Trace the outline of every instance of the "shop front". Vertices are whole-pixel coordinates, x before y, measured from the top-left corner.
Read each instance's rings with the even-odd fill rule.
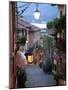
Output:
[[[54,55],[53,58],[53,73],[54,77],[57,82],[57,85],[65,85],[66,84],[66,80],[65,77],[66,79],[65,73],[66,73],[64,69],[62,68],[65,68],[65,65],[63,61],[63,57],[62,57],[58,55]]]

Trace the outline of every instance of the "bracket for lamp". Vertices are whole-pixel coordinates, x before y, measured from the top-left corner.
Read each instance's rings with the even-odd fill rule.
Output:
[[[37,13],[39,10],[38,9],[39,5],[40,4],[36,3],[36,9]]]

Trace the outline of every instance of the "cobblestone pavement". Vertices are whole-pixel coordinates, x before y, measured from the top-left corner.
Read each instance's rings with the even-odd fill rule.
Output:
[[[48,86],[52,86],[56,85],[56,81],[54,79],[52,74],[45,74],[41,68],[39,66],[35,65],[29,65],[26,69],[27,77],[26,86],[27,88],[36,87],[41,87],[45,86],[43,87]]]

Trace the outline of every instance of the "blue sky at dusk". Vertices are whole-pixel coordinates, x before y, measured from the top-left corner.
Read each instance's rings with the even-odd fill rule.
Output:
[[[38,20],[35,19],[33,15],[33,14],[36,9],[36,3],[27,3],[31,5],[28,7],[30,8],[26,9],[26,11],[21,15],[24,16],[24,19],[29,22],[32,23],[38,23],[47,22],[52,20],[57,17],[59,13],[58,14],[58,10],[57,6],[52,6],[49,4],[42,4],[40,3],[38,8],[41,14],[40,19]],[[19,2],[17,3],[18,7],[22,5],[25,5],[25,3]],[[23,8],[24,7],[18,9],[20,12]]]

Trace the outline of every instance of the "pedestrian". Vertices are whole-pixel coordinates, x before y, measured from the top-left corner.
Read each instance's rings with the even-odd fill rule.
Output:
[[[24,54],[24,50],[23,46],[19,45],[21,46],[17,47],[15,58],[16,66],[16,73],[17,87],[20,88],[24,88],[25,87],[26,75],[25,69],[27,65],[26,56]]]
[[[16,63],[16,64],[18,67],[25,68],[26,64],[27,66],[26,56],[25,55],[23,46],[21,46],[17,47],[16,51],[17,49],[16,54],[16,59],[15,57],[16,61],[15,59]]]
[[[36,48],[33,53],[33,59],[35,64],[39,65],[40,63],[41,57],[41,53],[40,49]]]

